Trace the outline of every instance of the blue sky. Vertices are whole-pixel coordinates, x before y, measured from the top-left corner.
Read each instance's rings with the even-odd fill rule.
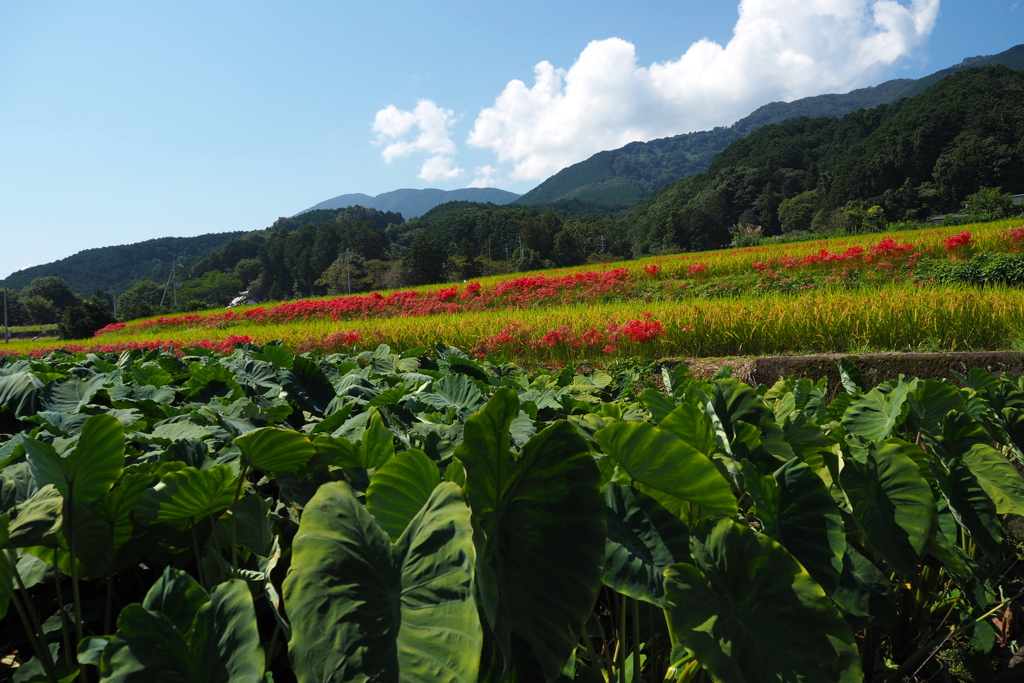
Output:
[[[995,54],[1021,42],[1024,14],[1020,0],[740,0],[735,3],[522,1],[516,3],[269,1],[89,2],[0,0],[0,276],[86,249],[162,237],[257,229],[335,195],[357,191],[372,195],[399,188],[493,186],[522,193],[566,165],[635,139],[648,139],[729,124],[766,102],[874,85],[889,78],[919,77],[976,55]]]

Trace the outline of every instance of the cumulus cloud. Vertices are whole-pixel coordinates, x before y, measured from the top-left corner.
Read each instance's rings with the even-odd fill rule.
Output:
[[[455,179],[463,175],[464,170],[455,166],[454,160],[451,157],[443,155],[436,155],[426,160],[422,166],[418,177],[428,182],[435,182]]]
[[[491,165],[484,165],[474,169],[475,175],[474,179],[468,186],[474,188],[497,187],[499,170]]]
[[[452,158],[456,151],[456,146],[451,138],[450,129],[455,120],[454,112],[440,107],[432,100],[418,100],[415,108],[410,111],[401,110],[391,104],[376,113],[372,128],[377,135],[374,144],[385,145],[381,155],[386,162],[419,153],[426,153],[432,155],[422,166],[419,177],[428,181],[451,180],[461,175],[463,170],[456,167]]]
[[[679,59],[640,66],[633,44],[615,37],[591,42],[567,71],[544,61],[536,65],[532,87],[519,80],[510,81],[491,107],[481,111],[468,138],[469,145],[494,151],[499,161],[513,164],[512,177],[519,180],[540,180],[601,150],[615,148],[635,140],[645,140],[729,124],[766,102],[843,91],[870,84],[883,68],[910,54],[930,36],[938,14],[939,0],[741,0],[732,39],[724,46],[705,38],[691,45]]]

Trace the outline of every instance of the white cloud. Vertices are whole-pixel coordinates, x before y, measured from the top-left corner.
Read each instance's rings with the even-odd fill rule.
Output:
[[[490,165],[484,165],[474,169],[475,175],[474,180],[470,183],[468,187],[474,188],[497,187],[498,183],[498,169]]]
[[[459,177],[464,173],[463,169],[456,167],[452,158],[443,154],[439,154],[429,158],[423,165],[418,177],[428,182],[434,182],[452,180]]]
[[[691,45],[678,60],[639,66],[633,44],[617,38],[591,42],[568,70],[558,69],[546,61],[537,64],[532,87],[519,80],[510,81],[491,107],[481,111],[467,140],[472,146],[493,150],[499,161],[513,164],[512,177],[519,180],[542,179],[601,150],[616,148],[630,142],[727,125],[771,100],[788,100],[830,92],[843,92],[872,83],[881,69],[910,54],[928,38],[935,24],[940,0],[741,0],[732,38],[724,47],[705,38]]]
[[[429,182],[454,179],[463,173],[463,169],[455,167],[452,157],[456,152],[456,146],[451,138],[450,129],[455,121],[454,112],[440,107],[431,100],[418,100],[415,108],[410,111],[401,110],[391,104],[376,113],[372,128],[377,135],[374,144],[385,145],[382,155],[385,162],[415,154],[424,153],[432,155],[422,166],[419,177]]]

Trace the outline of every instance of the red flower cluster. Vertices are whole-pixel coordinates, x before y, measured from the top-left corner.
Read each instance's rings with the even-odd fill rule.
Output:
[[[634,286],[626,267],[602,272],[579,272],[558,276],[535,275],[502,282],[489,289],[482,289],[479,282],[470,282],[460,294],[457,284],[428,294],[413,290],[396,291],[385,296],[379,292],[317,300],[309,299],[238,311],[232,310],[218,313],[165,316],[126,325],[122,323],[108,326],[97,332],[95,336],[118,332],[132,334],[148,330],[199,329],[221,329],[242,324],[280,324],[317,319],[329,319],[338,322],[357,319],[435,315],[492,309],[525,308],[547,305],[562,305],[592,302],[611,295],[628,295]]]
[[[1002,236],[1003,241],[1007,243],[1008,250],[1012,252],[1019,251],[1022,246],[1024,246],[1024,225],[1020,226],[1020,227],[1008,229]]]
[[[160,340],[142,342],[132,341],[109,343],[100,343],[87,345],[75,344],[41,347],[33,349],[26,353],[31,356],[41,357],[57,350],[61,350],[73,353],[83,352],[88,353],[120,353],[133,350],[166,350],[181,356],[185,355],[184,349],[191,348],[204,348],[219,353],[230,353],[236,343],[253,343],[253,339],[249,336],[230,335],[222,340],[212,340],[204,339],[186,345],[176,341]]]
[[[972,233],[969,231],[965,231],[949,237],[944,240],[944,245],[947,251],[960,251],[971,247],[974,243]]]
[[[593,349],[601,347],[606,353],[616,350],[616,344],[627,343],[647,344],[668,333],[661,322],[653,319],[650,313],[645,313],[644,318],[631,320],[621,325],[615,322],[609,323],[603,332],[593,327],[579,333],[566,324],[549,330],[540,335],[519,323],[511,323],[494,336],[481,340],[471,352],[478,358],[490,353],[519,353],[527,349],[549,353],[553,346],[568,349],[583,347]],[[692,330],[689,325],[682,330]]]
[[[912,244],[900,244],[891,238],[884,238],[869,249],[854,245],[841,253],[833,253],[823,248],[818,253],[797,257],[785,255],[777,259],[755,262],[751,267],[756,271],[772,274],[776,271],[812,268],[823,266],[832,270],[838,266],[847,268],[868,264],[876,264],[876,268],[887,269],[902,261],[912,266],[920,256]]]

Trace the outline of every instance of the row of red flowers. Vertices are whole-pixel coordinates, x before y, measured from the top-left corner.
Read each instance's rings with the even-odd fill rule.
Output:
[[[146,331],[184,329],[218,329],[245,324],[277,324],[322,319],[338,322],[361,319],[449,314],[487,310],[596,303],[602,301],[650,298],[657,289],[660,297],[680,298],[699,295],[685,290],[687,282],[700,282],[706,279],[707,263],[697,262],[668,274],[657,262],[646,265],[638,275],[624,268],[553,275],[542,274],[517,278],[485,288],[478,282],[470,282],[461,289],[456,284],[431,292],[404,290],[385,295],[378,292],[324,299],[307,299],[244,310],[167,316],[131,323],[115,323],[96,332],[96,337],[112,334],[134,334]],[[822,248],[819,252],[799,257],[785,255],[752,263],[752,272],[767,282],[792,277],[796,271],[829,275],[828,279],[868,273],[865,280],[906,278],[924,254],[909,243],[899,243],[888,236],[869,248],[851,247],[837,254]],[[946,251],[953,257],[966,253],[974,243],[971,232],[966,231],[945,240]],[[1023,226],[1006,232],[1004,238],[1011,251],[1024,244]],[[683,255],[682,259],[691,260],[694,255]]]

